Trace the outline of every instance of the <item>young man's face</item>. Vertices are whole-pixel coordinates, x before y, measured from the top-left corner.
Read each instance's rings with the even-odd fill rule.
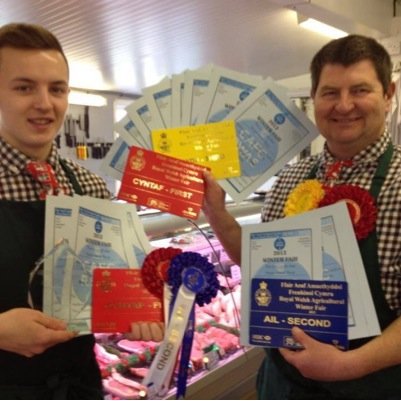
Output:
[[[373,65],[370,60],[363,60],[347,67],[337,64],[328,64],[323,67],[317,89],[313,98],[314,102],[316,123],[322,135],[326,138],[328,146],[333,155],[339,158],[349,158],[359,152],[378,139],[385,129],[385,116],[389,110],[394,89],[393,84],[387,93],[384,92]]]
[[[55,50],[30,50],[8,48],[0,48],[0,136],[10,144],[28,156],[36,159],[45,160],[49,153],[52,143],[62,124],[68,105],[68,67],[61,53]]]

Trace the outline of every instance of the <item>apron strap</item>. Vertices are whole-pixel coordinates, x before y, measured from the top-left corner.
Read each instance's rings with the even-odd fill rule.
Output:
[[[84,195],[84,193],[79,183],[70,167],[66,163],[65,159],[60,158],[59,161],[62,168],[66,174],[73,187],[75,193],[79,195]]]
[[[378,243],[376,230],[373,230],[368,237],[359,241],[359,245],[364,266],[378,317],[380,324],[382,330],[390,324],[397,316],[395,311],[391,310],[386,300],[384,291],[381,285],[381,280],[377,244]],[[377,200],[389,169],[393,153],[393,146],[391,142],[384,153],[380,156],[378,166],[374,177],[371,184],[370,192],[377,202]],[[354,348],[363,340],[355,340]]]
[[[389,143],[384,153],[380,156],[378,166],[374,177],[371,184],[370,193],[375,199],[377,201],[381,188],[384,182],[388,172],[390,165],[393,153],[394,148],[392,143]]]

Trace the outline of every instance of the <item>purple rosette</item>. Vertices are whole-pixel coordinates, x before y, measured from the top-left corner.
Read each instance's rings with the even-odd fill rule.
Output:
[[[196,293],[195,302],[200,306],[210,303],[213,297],[215,297],[220,286],[213,264],[209,262],[207,258],[195,252],[182,252],[171,260],[169,269],[168,270],[168,282],[175,297],[178,292],[179,288],[183,284],[190,290]]]

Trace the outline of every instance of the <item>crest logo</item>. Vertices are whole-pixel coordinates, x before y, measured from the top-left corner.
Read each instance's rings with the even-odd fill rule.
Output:
[[[260,306],[267,307],[270,303],[272,298],[271,293],[268,288],[268,284],[264,281],[259,282],[259,289],[256,290],[255,295],[255,300],[258,306]]]
[[[164,133],[161,133],[159,141],[159,148],[160,148],[162,152],[170,152],[171,144],[169,139],[168,138],[167,134],[163,132]]]
[[[274,248],[277,250],[283,250],[285,248],[286,244],[285,240],[281,237],[278,237],[274,242]]]
[[[100,280],[96,282],[96,287],[100,289],[103,292],[107,293],[111,291],[115,288],[116,288],[117,284],[116,282],[111,280],[111,273],[107,270],[103,270],[101,273],[101,278]]]
[[[138,152],[131,157],[129,161],[130,168],[133,170],[140,171],[143,169],[145,165],[144,152],[140,150],[138,150]]]
[[[101,233],[103,229],[103,226],[101,221],[96,221],[94,226],[96,234],[97,233]]]

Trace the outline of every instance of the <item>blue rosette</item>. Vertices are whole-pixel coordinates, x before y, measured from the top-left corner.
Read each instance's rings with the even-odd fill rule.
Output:
[[[171,260],[169,269],[168,270],[168,283],[174,296],[178,293],[179,288],[183,284],[191,291],[196,292],[195,302],[200,306],[210,303],[213,297],[215,297],[220,286],[213,264],[209,262],[207,258],[195,252],[182,252]]]
[[[181,355],[177,380],[177,399],[182,399],[185,397],[188,369],[194,333],[195,319],[194,306],[195,302],[200,306],[210,303],[212,299],[216,296],[220,285],[213,264],[208,261],[208,259],[195,252],[184,252],[172,258],[167,272],[168,276],[167,281],[171,288],[172,295],[171,308],[173,307],[179,291],[182,285],[188,290],[195,294],[195,298],[183,338],[181,349]]]

